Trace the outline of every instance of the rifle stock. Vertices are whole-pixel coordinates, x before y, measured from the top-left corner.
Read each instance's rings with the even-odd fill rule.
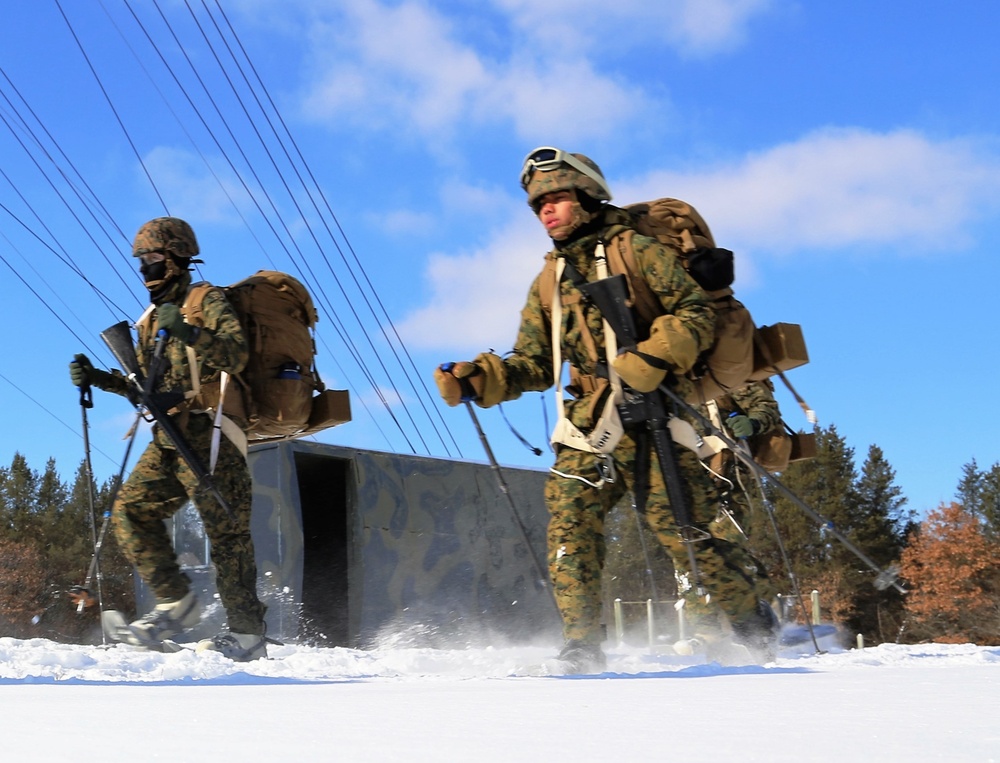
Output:
[[[143,375],[135,351],[128,322],[122,321],[101,332],[100,336],[127,375],[138,379],[140,386],[143,381]]]
[[[638,341],[637,330],[633,314],[628,302],[629,293],[625,275],[619,274],[596,281],[580,284],[579,289],[599,310],[614,332],[621,350],[634,350]]]

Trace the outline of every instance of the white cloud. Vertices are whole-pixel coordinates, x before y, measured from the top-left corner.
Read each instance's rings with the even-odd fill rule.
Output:
[[[525,207],[509,224],[495,234],[490,242],[474,252],[451,255],[436,252],[429,257],[426,275],[428,283],[423,291],[427,296],[427,305],[411,314],[397,326],[408,346],[424,348],[445,347],[475,353],[491,348],[501,351],[509,349],[516,337],[520,309],[523,305],[531,282],[540,270],[549,241],[538,222]]]
[[[495,0],[495,5],[510,14],[511,22],[529,41],[565,52],[584,52],[612,44],[626,46],[645,41],[663,42],[685,55],[702,56],[728,51],[743,41],[749,21],[771,9],[772,0],[663,0],[653,3],[648,0],[619,0],[612,4],[603,0],[553,0],[543,3],[532,0]]]
[[[427,132],[455,122],[465,110],[471,93],[483,89],[488,79],[475,51],[455,41],[449,20],[420,3],[407,2],[391,7],[372,0],[357,0],[342,5],[342,15],[316,23],[311,30],[311,42],[322,71],[306,100],[306,112],[323,119],[368,120],[371,115],[380,115],[380,126],[398,125],[398,119],[405,119],[405,125]]]
[[[394,210],[383,213],[367,215],[367,218],[374,228],[376,226],[393,235],[420,236],[429,234],[435,229],[436,221],[432,215],[408,210]]]
[[[658,170],[638,180],[616,185],[619,199],[643,199],[672,194],[693,202],[709,221],[718,240],[754,250],[781,252],[809,249],[830,249],[853,245],[942,249],[942,241],[953,247],[964,239],[964,232],[989,200],[1000,198],[1000,158],[970,140],[935,141],[911,129],[880,133],[857,129],[826,129],[703,173]]]
[[[457,128],[499,123],[512,123],[520,138],[556,137],[564,141],[612,134],[626,122],[642,115],[650,107],[640,88],[597,70],[593,57],[601,49],[589,47],[567,56],[565,46],[547,47],[530,35],[513,40],[506,58],[490,58],[469,42],[472,30],[462,27],[470,22],[457,14],[449,16],[420,2],[405,2],[392,6],[373,0],[355,0],[342,6],[336,18],[323,17],[311,25],[310,38],[316,73],[304,96],[304,112],[314,119],[340,123],[364,124],[365,128],[393,129],[420,134],[441,143]],[[602,118],[566,120],[566,113],[599,113]]]

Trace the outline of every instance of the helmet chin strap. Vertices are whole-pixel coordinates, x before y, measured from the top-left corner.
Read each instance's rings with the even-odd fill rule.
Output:
[[[572,216],[570,222],[566,225],[555,228],[550,232],[550,236],[553,240],[562,241],[570,237],[574,232],[594,219],[595,214],[585,210],[580,202],[576,189],[570,189],[573,194],[574,198],[571,209]]]
[[[155,304],[161,304],[172,299],[190,283],[190,276],[188,271],[178,266],[172,258],[168,258],[166,273],[162,278],[145,282],[146,287],[149,292],[151,301]]]

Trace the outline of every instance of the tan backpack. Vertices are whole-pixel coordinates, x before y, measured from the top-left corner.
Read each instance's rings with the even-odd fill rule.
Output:
[[[315,347],[313,329],[319,317],[308,291],[296,278],[282,272],[262,270],[241,281],[221,289],[239,317],[249,346],[249,358],[245,370],[235,377],[242,399],[233,404],[231,395],[227,393],[223,409],[244,418],[248,423],[246,434],[248,441],[289,439],[309,434],[351,420],[348,392],[339,390],[325,390],[315,366]],[[199,282],[191,287],[182,309],[186,321],[193,325],[202,325],[202,301],[213,285]],[[208,390],[200,403],[205,409],[214,408],[220,391],[215,387],[213,401]]]
[[[686,270],[708,293],[716,313],[715,340],[711,348],[703,353],[689,375],[694,383],[694,391],[688,402],[700,404],[743,386],[755,373],[755,326],[750,312],[734,295],[730,286],[734,277],[732,251],[717,248],[707,223],[692,206],[678,199],[664,198],[655,201],[633,204],[623,208],[632,216],[635,228],[615,237],[606,248],[609,269],[612,274],[624,274],[627,278],[632,306],[639,322],[649,326],[663,311],[658,298],[641,275],[632,244],[634,232],[655,239],[677,252]],[[554,259],[548,259],[539,282],[540,299],[544,310],[550,314],[555,285]]]

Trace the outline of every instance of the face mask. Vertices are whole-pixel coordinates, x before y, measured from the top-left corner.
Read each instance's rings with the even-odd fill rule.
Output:
[[[145,285],[150,294],[150,299],[154,304],[158,304],[169,299],[173,295],[180,276],[186,274],[187,270],[181,267],[173,256],[159,257],[143,257],[139,269],[144,279]]]
[[[166,260],[152,263],[142,263],[139,268],[148,289],[157,287],[166,275],[167,269]]]

